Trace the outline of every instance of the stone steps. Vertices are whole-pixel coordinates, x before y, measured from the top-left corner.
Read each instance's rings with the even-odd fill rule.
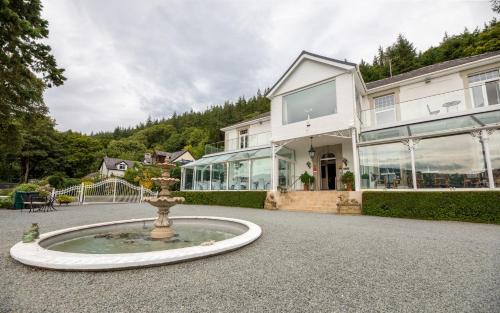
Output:
[[[338,197],[342,194],[347,194],[347,192],[333,191],[296,191],[281,194],[279,195],[278,208],[283,210],[292,211],[321,212],[319,213],[338,213],[337,203],[338,201]]]

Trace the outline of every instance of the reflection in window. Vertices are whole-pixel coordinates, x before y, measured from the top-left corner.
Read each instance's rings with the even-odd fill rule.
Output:
[[[381,145],[360,147],[359,150],[362,189],[396,189],[413,188],[410,153],[407,146],[400,143],[392,143]]]
[[[252,160],[252,166],[251,189],[254,190],[266,190],[270,189],[271,183],[271,168],[272,164],[271,159],[267,158],[262,159],[258,159]]]
[[[210,186],[210,166],[208,165],[204,165],[206,166],[202,166],[196,167],[196,174],[195,181],[196,179],[195,188],[197,190],[209,190]]]
[[[193,179],[194,169],[192,168],[185,168],[184,171],[184,176],[183,189],[186,190],[192,190],[193,188]]]
[[[212,164],[212,190],[225,190],[226,188],[226,174],[227,170],[226,167],[226,163],[220,163],[216,164]]]
[[[459,135],[425,139],[421,140],[416,147],[415,151],[417,183],[417,188],[464,188],[487,187],[488,182],[482,145],[478,138],[474,138],[469,134],[461,134]]]
[[[292,177],[292,163],[288,161],[280,159],[278,161],[278,186],[286,187],[290,186]]]
[[[397,127],[378,130],[374,131],[366,132],[360,134],[360,139],[361,141],[365,141],[380,140],[389,138],[404,137],[409,135],[408,132],[408,128],[405,126],[400,126],[402,127]]]
[[[303,121],[307,119],[307,114],[309,114],[311,118],[316,118],[337,113],[336,96],[336,90],[335,81],[331,81],[308,88],[307,89],[290,94],[283,97],[283,125]]]
[[[249,178],[249,163],[248,159],[243,161],[229,162],[229,169],[228,184],[230,190],[248,190]]]
[[[494,133],[490,135],[489,140],[489,146],[491,163],[493,175],[494,180],[496,188],[500,188],[500,129],[496,129]]]

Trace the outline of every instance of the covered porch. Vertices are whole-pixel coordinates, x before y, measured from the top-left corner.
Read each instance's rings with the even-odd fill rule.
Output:
[[[342,175],[348,171],[353,172],[357,181],[359,168],[356,147],[356,130],[352,128],[286,140],[272,141],[273,157],[273,190],[277,190],[284,187],[288,190],[293,191],[297,191],[304,190],[304,186],[300,179],[300,175],[306,172],[314,177],[314,184],[308,188],[315,191],[330,190],[345,190],[345,186],[341,182]],[[292,157],[286,158],[282,155],[291,155]],[[355,183],[356,187],[361,185]]]

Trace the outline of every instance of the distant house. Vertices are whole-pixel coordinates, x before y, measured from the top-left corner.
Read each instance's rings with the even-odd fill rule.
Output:
[[[116,158],[104,157],[101,163],[99,168],[99,172],[102,177],[123,177],[127,169],[134,166],[134,161],[121,159]]]
[[[155,150],[152,154],[148,153],[145,154],[144,163],[147,164],[155,164],[168,162],[175,163],[180,162],[178,163],[185,164],[194,161],[195,159],[189,151],[185,150],[177,151],[172,153],[163,151]]]

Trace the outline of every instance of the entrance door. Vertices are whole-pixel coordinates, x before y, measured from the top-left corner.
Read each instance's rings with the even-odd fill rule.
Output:
[[[321,159],[320,164],[321,162],[321,189],[324,190],[335,190],[336,188],[336,159],[334,158],[324,158],[326,159]]]

